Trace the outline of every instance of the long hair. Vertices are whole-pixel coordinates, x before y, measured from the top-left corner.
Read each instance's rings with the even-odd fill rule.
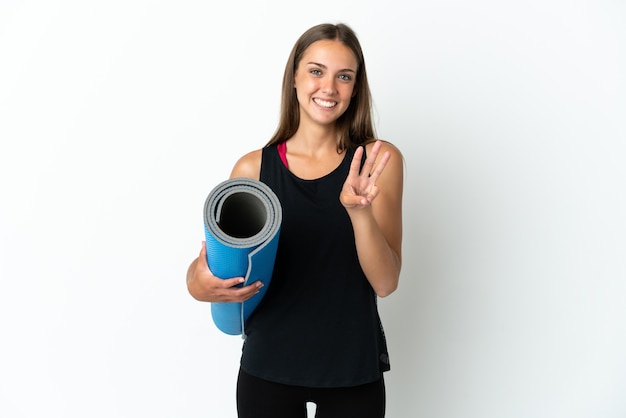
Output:
[[[337,147],[340,152],[348,148],[356,147],[374,139],[375,133],[372,121],[372,103],[363,54],[358,38],[352,29],[344,24],[320,24],[309,29],[301,35],[295,44],[291,52],[286,65],[282,85],[281,109],[279,124],[276,131],[266,146],[283,142],[295,135],[299,125],[300,119],[299,105],[294,85],[295,72],[307,48],[316,41],[325,40],[336,40],[350,48],[357,60],[357,71],[354,89],[354,94],[348,108],[336,122],[339,133],[339,137]]]

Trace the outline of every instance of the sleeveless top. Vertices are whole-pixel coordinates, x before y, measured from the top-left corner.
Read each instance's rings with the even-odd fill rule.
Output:
[[[339,201],[340,192],[348,173],[354,150],[347,150],[341,164],[329,174],[314,180],[303,180],[291,173],[280,159],[277,149],[275,145],[263,148],[260,178],[277,194],[283,209],[283,217],[276,259],[271,283],[263,300],[245,324],[246,335],[242,350],[241,367],[248,374],[273,382],[298,386],[323,388],[355,386],[379,380],[382,373],[390,369],[385,337],[377,308],[377,297],[360,267],[351,222],[345,209]]]

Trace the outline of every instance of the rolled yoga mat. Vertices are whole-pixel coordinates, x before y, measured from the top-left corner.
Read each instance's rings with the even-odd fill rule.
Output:
[[[204,208],[204,219],[208,265],[214,275],[224,279],[241,276],[245,278],[244,286],[259,280],[265,284],[256,295],[242,303],[233,302],[225,303],[211,303],[212,318],[218,329],[227,334],[234,335],[245,334],[244,328],[245,322],[263,298],[270,284],[277,248],[282,218],[282,210],[278,198],[268,186],[259,181],[247,178],[232,178],[221,183],[214,188],[207,197]]]

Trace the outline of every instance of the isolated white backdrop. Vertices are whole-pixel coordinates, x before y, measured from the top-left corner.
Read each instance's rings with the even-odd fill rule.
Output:
[[[404,266],[399,291],[379,303],[391,350],[392,370],[387,376],[389,417],[468,418],[616,418],[626,416],[626,206],[625,185],[626,9],[622,1],[411,1],[226,2],[129,0],[104,2],[1,0],[0,7],[0,394],[0,417],[235,417],[234,390],[241,340],[216,331],[207,305],[194,301],[186,292],[183,275],[203,240],[201,209],[210,188],[227,177],[238,156],[265,143],[276,126],[283,66],[296,36],[315,23],[344,21],[357,30],[364,48],[375,102],[379,136],[395,143],[406,157]]]

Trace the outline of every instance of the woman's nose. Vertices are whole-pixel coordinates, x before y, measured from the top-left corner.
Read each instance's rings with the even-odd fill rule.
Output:
[[[325,94],[334,94],[336,90],[335,82],[334,78],[330,77],[325,79],[322,86],[322,92]]]

